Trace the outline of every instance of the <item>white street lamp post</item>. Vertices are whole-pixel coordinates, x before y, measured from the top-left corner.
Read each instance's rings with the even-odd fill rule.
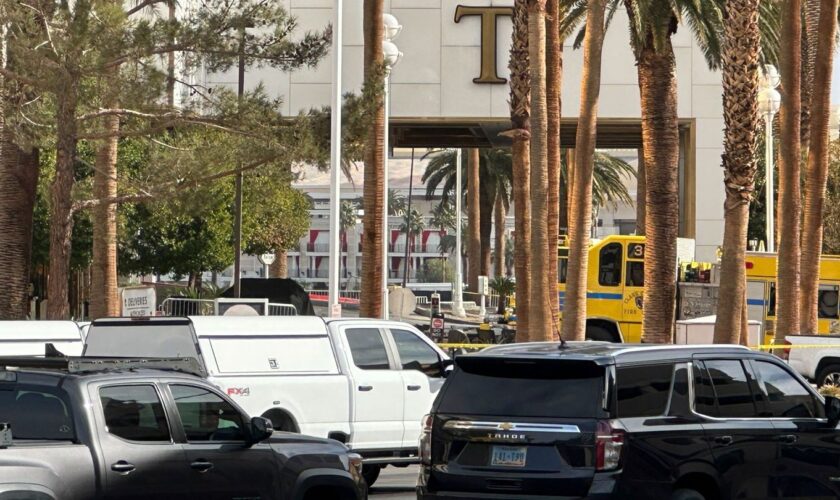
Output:
[[[456,184],[455,188],[456,192],[455,199],[456,225],[456,243],[455,247],[456,259],[455,276],[452,301],[453,301],[453,315],[457,317],[465,317],[466,313],[463,306],[462,287],[462,253],[461,251],[462,231],[462,151],[459,147],[456,151]]]
[[[331,119],[330,223],[329,296],[329,317],[341,317],[341,310],[339,296],[341,247],[340,236],[340,206],[341,146],[342,86],[342,53],[343,49],[342,28],[343,0],[335,0],[334,9],[333,38],[333,65]]]
[[[401,33],[402,27],[394,16],[386,13],[383,17],[384,29],[384,39],[382,44],[385,67],[384,96],[384,112],[385,116],[384,137],[384,161],[383,184],[384,211],[383,246],[383,278],[382,289],[383,297],[382,301],[383,307],[382,311],[383,319],[389,319],[389,299],[388,290],[390,229],[389,224],[388,199],[389,187],[389,125],[390,103],[390,75],[392,68],[402,59],[402,54],[392,41]]]
[[[772,124],[774,115],[778,112],[782,98],[776,89],[780,83],[780,76],[775,66],[767,64],[764,68],[764,72],[761,78],[761,86],[758,96],[759,111],[764,118],[765,124],[765,179],[766,239],[768,252],[775,252],[774,195],[774,172],[773,135]]]

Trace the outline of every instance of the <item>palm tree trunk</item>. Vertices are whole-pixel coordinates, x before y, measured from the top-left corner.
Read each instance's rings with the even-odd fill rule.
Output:
[[[478,287],[478,277],[481,273],[482,260],[481,243],[481,225],[480,194],[481,190],[479,177],[480,153],[477,148],[469,148],[467,152],[467,209],[469,234],[468,235],[468,285],[470,292],[475,293]]]
[[[580,109],[575,143],[576,153],[572,184],[574,188],[571,194],[570,215],[569,262],[568,267],[563,322],[563,339],[568,340],[585,340],[587,309],[586,304],[588,258],[592,220],[592,183],[597,125],[597,115],[601,75],[601,60],[604,35],[604,23],[606,0],[591,0],[588,3],[581,83]]]
[[[818,36],[816,53],[810,114],[810,142],[806,175],[801,250],[801,266],[802,278],[800,314],[800,333],[804,334],[817,333],[818,315],[819,267],[823,238],[823,212],[828,172],[829,148],[829,133],[828,129],[831,112],[830,96],[832,83],[834,44],[837,28],[838,0],[821,0]]]
[[[779,199],[779,229],[777,301],[777,322],[775,334],[777,340],[783,340],[785,336],[797,333],[800,326],[800,226],[801,207],[800,186],[800,133],[801,19],[801,0],[783,0],[781,16],[786,20],[782,25],[780,61],[780,74],[783,84],[781,89],[782,101],[780,112]]]
[[[645,236],[646,212],[646,172],[644,158],[644,148],[640,146],[637,150],[638,163],[637,161],[637,178],[636,201],[636,235]]]
[[[31,258],[33,231],[33,213],[36,201],[39,171],[39,157],[38,150],[24,151],[14,144],[14,133],[4,127],[0,132],[0,236],[0,280],[3,284],[4,289],[0,296],[0,320],[16,320],[25,319],[29,312],[29,291]]]
[[[495,209],[495,248],[494,271],[494,275],[498,277],[505,276],[505,264],[506,242],[505,236],[507,209],[500,193],[496,196]]]
[[[529,333],[530,324],[528,307],[531,270],[530,237],[531,231],[530,182],[530,86],[528,17],[527,0],[515,0],[512,20],[513,26],[509,63],[510,73],[510,97],[509,101],[512,129],[506,133],[512,140],[513,179],[512,184],[514,200],[514,250],[515,256],[514,271],[516,279],[516,305],[517,323],[516,342],[525,342],[530,340]]]
[[[753,191],[756,168],[755,151],[759,126],[758,107],[758,66],[760,45],[759,16],[759,0],[727,0],[726,7],[729,16],[724,28],[722,77],[725,135],[723,161],[725,194],[724,213],[724,235],[720,285],[714,339],[715,343],[727,343],[736,344],[740,342],[746,294],[745,256],[750,202]]]
[[[273,278],[288,278],[288,261],[287,252],[284,250],[276,252],[276,259],[269,268],[270,273],[269,275]]]
[[[547,5],[547,15],[546,26],[547,36],[546,57],[547,129],[548,193],[548,244],[549,266],[548,279],[552,318],[555,323],[559,322],[560,308],[559,294],[556,289],[558,281],[558,268],[557,251],[560,231],[561,165],[561,145],[560,136],[563,50],[563,41],[560,34],[560,24],[565,12],[559,0],[548,0]]]
[[[531,77],[531,121],[532,131],[530,156],[531,160],[531,256],[533,260],[529,296],[529,308],[530,336],[532,340],[552,340],[559,332],[552,320],[548,276],[548,185],[547,142],[546,63],[546,0],[528,0],[529,16],[528,22]]]
[[[480,240],[481,244],[480,261],[480,275],[485,276],[489,276],[492,263],[492,253],[491,249],[492,233],[492,219],[496,195],[496,190],[492,183],[486,181],[480,188]]]
[[[646,170],[646,246],[644,311],[642,341],[652,343],[671,343],[674,318],[676,283],[676,248],[679,220],[678,164],[679,158],[679,141],[675,68],[675,59],[671,41],[668,37],[658,52],[654,50],[652,41],[639,51],[638,72],[641,100],[644,159]]]
[[[382,317],[383,301],[383,276],[382,265],[386,256],[383,249],[385,235],[383,234],[385,212],[384,195],[384,129],[385,123],[383,95],[377,92],[376,110],[373,114],[372,121],[366,140],[364,158],[365,162],[363,196],[364,212],[363,221],[364,227],[362,247],[363,253],[363,262],[360,305],[360,317]],[[363,8],[364,54],[364,70],[367,83],[380,85],[381,71],[384,63],[382,45],[384,27],[383,22],[383,0],[364,0]]]
[[[59,92],[57,98],[57,116],[56,173],[50,188],[51,199],[49,269],[47,297],[47,319],[70,319],[69,299],[70,258],[73,221],[72,210],[72,192],[74,181],[74,167],[77,147],[76,130],[77,125],[75,119],[77,104],[76,86],[70,81],[63,92]]]
[[[93,213],[92,283],[90,315],[92,319],[120,316],[117,276],[117,205],[112,203],[102,203],[95,207]],[[94,178],[94,196],[99,199],[111,198],[117,195],[117,164],[119,117],[115,115],[103,118],[104,130],[114,136],[104,140],[96,154]]]
[[[811,117],[814,104],[814,94],[817,90],[815,78],[815,72],[817,61],[820,33],[820,14],[821,0],[805,0],[803,17],[801,55],[801,98],[800,129],[801,147],[807,150],[803,153],[807,156],[807,151],[809,147],[811,126],[814,122]],[[803,314],[807,311],[803,310]]]

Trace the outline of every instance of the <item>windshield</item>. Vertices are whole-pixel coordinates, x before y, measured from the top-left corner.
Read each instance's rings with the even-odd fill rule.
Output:
[[[171,324],[157,325],[153,323],[141,323],[110,323],[102,325],[95,324],[91,326],[86,338],[84,355],[94,357],[145,357],[150,358],[173,357],[187,357],[198,358],[197,347],[189,324]]]
[[[479,365],[456,369],[447,380],[438,408],[439,413],[515,417],[580,418],[598,418],[604,415],[602,407],[604,384],[604,369],[595,365],[583,366],[576,364],[574,369],[563,369],[564,362],[538,365],[506,363],[493,363],[486,366]]]
[[[0,384],[0,422],[10,424],[13,438],[17,440],[75,440],[75,435],[72,414],[66,393],[61,389],[39,385],[13,384]]]

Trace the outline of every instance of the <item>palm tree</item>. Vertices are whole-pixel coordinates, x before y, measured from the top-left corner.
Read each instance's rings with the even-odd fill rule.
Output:
[[[358,207],[356,203],[345,200],[340,204],[339,215],[339,225],[341,233],[340,237],[341,241],[341,248],[344,248],[347,243],[347,231],[355,227],[358,222]],[[341,277],[341,266],[343,259],[341,256],[341,251],[339,251],[339,277]]]
[[[548,249],[549,255],[556,253],[559,241],[560,227],[561,159],[560,123],[562,114],[561,106],[563,47],[563,42],[565,33],[561,33],[561,22],[566,10],[566,3],[559,0],[548,0],[547,5],[546,87],[547,99],[547,128],[548,196]],[[553,287],[558,281],[558,261],[549,258],[548,284]],[[560,309],[559,294],[551,293],[551,307],[552,317],[555,322],[559,321]],[[497,255],[505,253],[498,251],[500,245],[504,245],[504,238],[497,237]],[[497,264],[504,261],[497,257]]]
[[[588,255],[592,222],[592,192],[597,124],[597,112],[600,85],[602,49],[605,31],[604,23],[606,0],[590,0],[588,4],[587,17],[587,27],[584,43],[584,63],[581,81],[581,91],[580,108],[575,146],[576,152],[571,185],[569,256],[563,319],[563,338],[569,340],[584,340],[586,333],[586,303]]]
[[[801,101],[800,88],[801,66],[801,0],[783,0],[782,4],[782,15],[785,19],[781,31],[780,75],[784,84],[781,89],[782,103],[779,116],[780,129],[779,182],[779,233],[777,295],[777,323],[775,333],[776,339],[783,340],[785,336],[797,333],[800,323],[800,225],[801,209],[800,186],[800,115]]]
[[[509,150],[504,148],[479,149],[478,176],[480,180],[480,187],[478,195],[478,221],[473,224],[479,234],[480,248],[477,258],[473,261],[479,263],[477,275],[489,273],[489,265],[494,207],[500,197],[506,209],[510,205],[512,174],[512,158]],[[454,151],[448,150],[433,155],[421,179],[426,185],[426,198],[432,200],[436,195],[436,191],[441,187],[443,200],[452,200],[456,179],[456,155]],[[462,188],[466,193],[469,206],[470,190],[469,175],[462,177]]]
[[[829,144],[828,128],[831,111],[830,93],[832,84],[834,46],[837,30],[838,0],[821,0],[819,8],[819,28],[817,32],[818,39],[815,47],[809,47],[809,56],[815,51],[813,78],[811,89],[809,147],[806,174],[803,223],[801,241],[801,277],[802,281],[800,311],[800,332],[804,334],[817,332],[818,320],[819,263],[821,254],[823,234],[823,214],[828,176]],[[809,41],[811,37],[811,24],[808,28]],[[808,6],[811,7],[812,1],[808,0]]]
[[[434,207],[430,221],[430,226],[437,228],[439,231],[439,242],[438,249],[441,255],[441,259],[445,259],[447,252],[442,245],[443,239],[446,235],[448,229],[455,229],[456,219],[456,215],[453,207],[444,199]],[[446,267],[443,267],[445,280]]]
[[[0,183],[0,262],[0,274],[4,288],[0,296],[0,319],[7,320],[25,319],[29,312],[29,291],[33,230],[33,216],[36,199],[39,173],[39,155],[37,149],[25,150],[15,143],[14,133],[0,121]]]
[[[383,201],[384,187],[384,105],[382,93],[376,93],[376,107],[365,145],[364,162],[364,207],[363,258],[360,309],[360,317],[381,317],[383,312],[383,263],[386,256],[383,248],[385,208]],[[366,82],[380,84],[384,62],[382,44],[384,27],[383,18],[383,0],[363,0],[364,73]]]
[[[478,286],[478,277],[481,273],[481,256],[482,252],[481,241],[480,182],[480,149],[470,147],[467,151],[467,170],[466,175],[468,186],[466,194],[467,198],[467,217],[470,222],[470,231],[467,235],[468,269],[468,275],[467,280],[470,291],[475,292]]]
[[[630,22],[630,39],[636,60],[641,100],[642,128],[646,189],[646,231],[647,240],[645,274],[646,292],[644,300],[643,342],[670,342],[674,321],[676,282],[675,268],[679,219],[679,197],[678,174],[679,148],[675,57],[671,40],[681,18],[690,26],[710,65],[716,67],[719,50],[717,35],[723,18],[717,4],[712,1],[676,0],[668,2],[659,0],[623,0]]]
[[[93,237],[92,252],[90,318],[111,317],[120,315],[121,309],[118,296],[117,269],[117,204],[100,204],[93,209]],[[117,194],[117,153],[120,118],[117,114],[102,118],[103,129],[113,136],[102,141],[96,152],[94,179],[94,192],[96,197],[100,199],[114,198]],[[112,100],[106,104],[106,108],[117,108],[116,102]]]
[[[532,260],[529,296],[529,335],[532,340],[551,340],[559,335],[552,321],[550,292],[548,281],[548,214],[547,207],[548,199],[547,128],[546,85],[546,0],[528,0],[528,22],[531,87],[531,143],[530,154],[531,174],[530,178],[531,228],[531,256]]]
[[[513,190],[515,209],[515,270],[518,292],[517,300],[522,304],[528,304],[531,269],[531,254],[530,159],[529,155],[530,145],[530,67],[528,17],[528,0],[515,0],[512,19],[513,23],[512,40],[509,58],[510,82],[510,102],[511,130],[504,133],[512,139],[513,175]],[[521,342],[529,340],[530,320],[526,305],[517,311],[517,326],[516,341]]]
[[[388,189],[388,216],[404,216],[407,208],[407,198],[394,189]]]
[[[749,218],[749,208],[757,165],[755,152],[759,127],[758,104],[758,73],[760,42],[760,33],[758,21],[760,0],[726,0],[725,8],[728,15],[728,22],[724,25],[722,61],[725,134],[723,160],[725,193],[724,214],[725,222],[720,287],[715,332],[715,343],[738,343],[741,339],[742,314],[745,310],[746,288],[746,277],[744,264]]]
[[[416,236],[422,233],[425,228],[425,221],[421,213],[413,208],[409,213],[405,213],[399,231],[406,234],[407,256],[407,265],[403,279],[403,287],[406,287],[408,276],[412,268],[411,263],[411,258],[412,248],[415,244]]]

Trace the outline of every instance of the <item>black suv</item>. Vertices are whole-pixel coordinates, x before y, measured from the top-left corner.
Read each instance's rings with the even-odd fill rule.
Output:
[[[684,346],[583,343],[543,343],[502,346],[455,358],[455,366],[425,421],[421,447],[422,466],[416,494],[420,500],[479,498],[503,499],[578,498],[702,499],[840,498],[840,399],[823,398],[778,358],[736,346]]]

